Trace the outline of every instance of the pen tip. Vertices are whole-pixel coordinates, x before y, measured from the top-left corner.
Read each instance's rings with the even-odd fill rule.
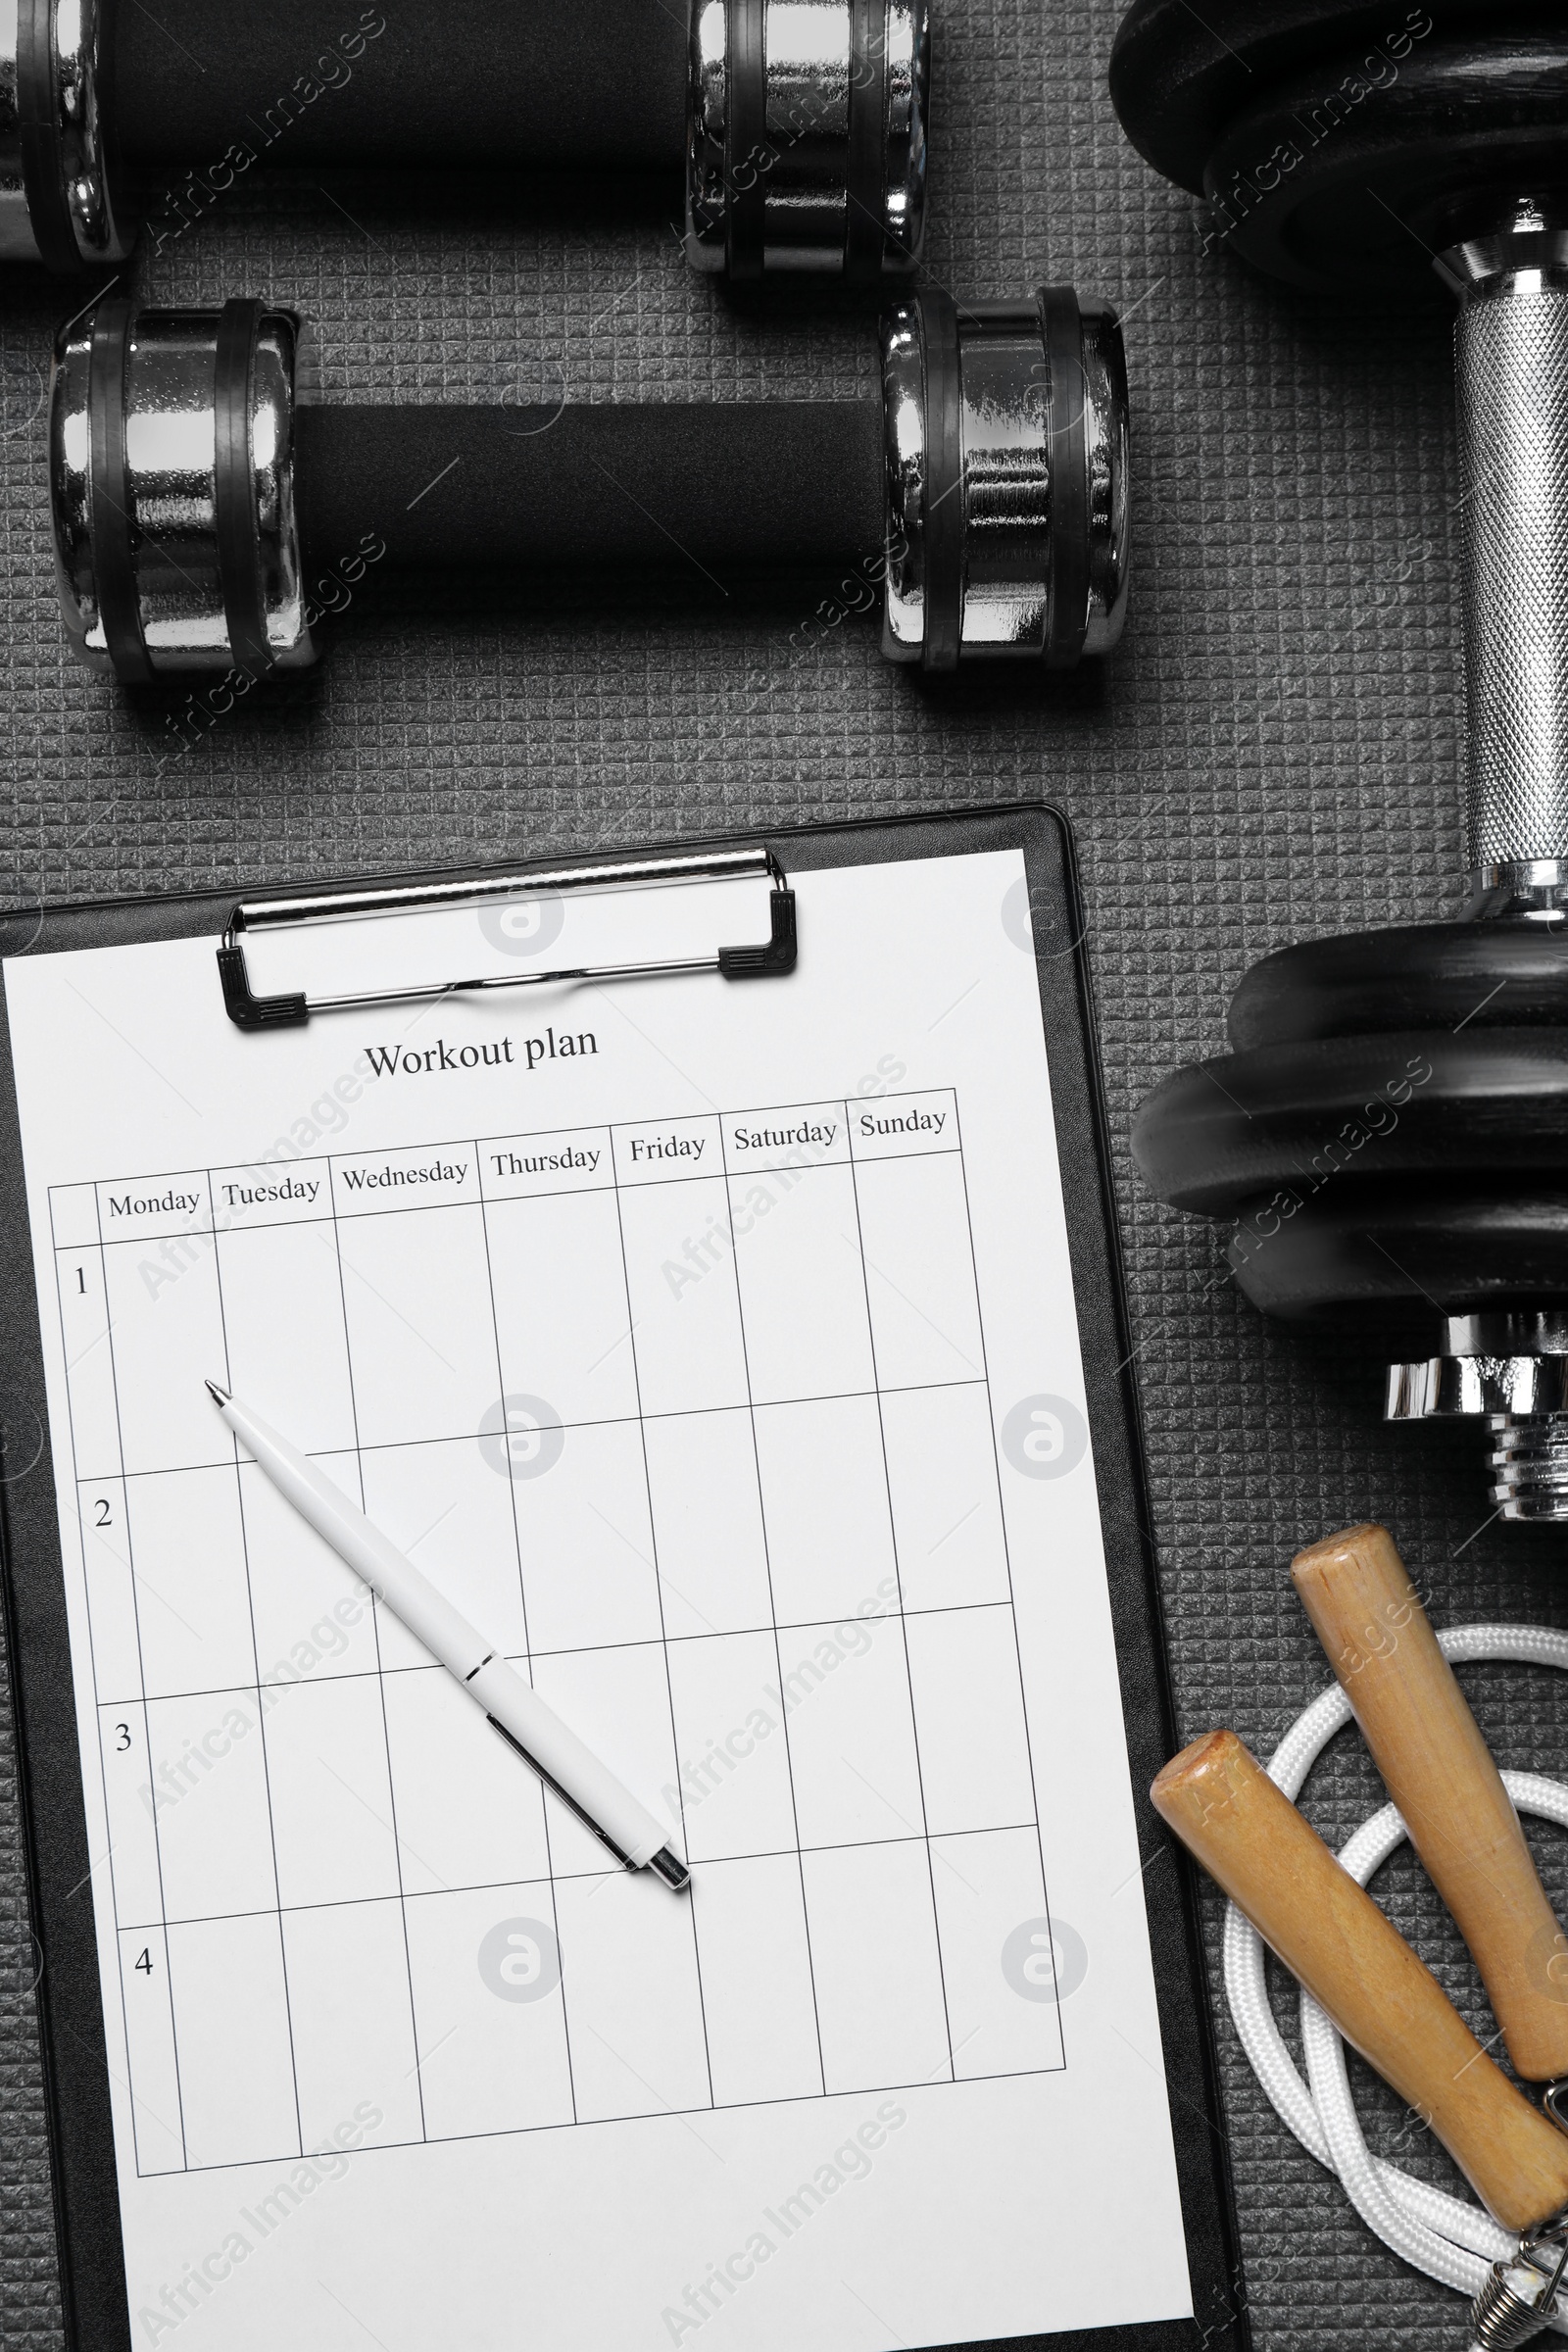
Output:
[[[205,1383],[209,1393],[215,1402],[220,1406],[227,1406],[231,1400],[230,1394],[210,1379]]]
[[[669,1847],[665,1846],[653,1856],[648,1866],[674,1892],[684,1892],[690,1887],[692,1874],[687,1864]]]

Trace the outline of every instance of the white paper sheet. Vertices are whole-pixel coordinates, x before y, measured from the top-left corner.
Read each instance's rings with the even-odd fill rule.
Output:
[[[1184,2315],[1191,2310],[1021,858],[1003,854],[801,876],[801,967],[787,982],[646,981],[321,1017],[303,1029],[245,1037],[223,1016],[210,940],[23,959],[5,967],[48,1370],[134,2338],[199,2352],[657,2347],[873,2352]],[[202,1385],[213,1375],[320,1459],[667,1821],[695,1872],[691,1898],[618,1872],[416,1644],[236,1455]],[[418,943],[434,971],[590,950],[604,906],[434,919]],[[397,927],[351,925],[257,950],[257,984],[341,986],[401,953]],[[755,885],[640,897],[638,953],[766,931]]]

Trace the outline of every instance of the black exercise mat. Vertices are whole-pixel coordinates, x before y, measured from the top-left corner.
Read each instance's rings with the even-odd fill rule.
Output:
[[[51,326],[75,307],[69,290],[9,279],[0,298],[0,514],[5,611],[0,893],[10,905],[415,865],[1044,793],[1072,814],[1085,872],[1161,1566],[1184,1730],[1226,1722],[1266,1749],[1327,1672],[1285,1575],[1294,1547],[1360,1515],[1386,1517],[1435,1592],[1437,1617],[1564,1620],[1555,1538],[1494,1526],[1472,1447],[1380,1426],[1378,1363],[1348,1345],[1265,1328],[1224,1280],[1217,1233],[1149,1201],[1124,1150],[1132,1106],[1173,1060],[1219,1045],[1226,994],[1256,955],[1314,932],[1437,917],[1452,907],[1460,859],[1457,488],[1444,308],[1407,318],[1295,297],[1204,250],[1199,212],[1125,148],[1102,89],[1118,0],[1028,9],[1015,0],[939,0],[929,279],[966,295],[999,295],[1068,277],[1125,311],[1135,398],[1136,557],[1129,635],[1106,670],[1063,682],[983,667],[936,689],[883,665],[863,621],[808,629],[816,595],[791,606],[707,584],[598,610],[579,590],[367,587],[337,627],[322,670],[206,728],[180,689],[129,700],[70,662],[53,602],[40,413]],[[873,343],[861,313],[808,296],[769,321],[731,308],[679,260],[671,191],[651,185],[629,210],[559,183],[544,210],[504,189],[283,186],[247,186],[128,272],[143,299],[209,303],[251,291],[298,303],[319,320],[327,385],[348,399],[748,398],[874,395]],[[1226,2023],[1221,2032],[1250,2297],[1259,2352],[1334,2352],[1462,2339],[1460,2304],[1386,2254],[1262,2103]],[[21,2352],[60,2341],[10,1749],[0,1741],[1,2341]],[[1553,1770],[1560,1700],[1544,1674],[1466,1670],[1503,1764]],[[1463,1949],[1406,1857],[1378,1886],[1485,2035],[1492,2032]],[[1312,1787],[1312,1817],[1342,1835],[1374,1801],[1371,1768],[1344,1739]],[[1447,2166],[1375,2086],[1361,2097],[1377,2145],[1442,2180]],[[1543,1832],[1550,1885],[1568,1890],[1568,1841]],[[16,1280],[25,1243],[6,1234],[4,1273]]]

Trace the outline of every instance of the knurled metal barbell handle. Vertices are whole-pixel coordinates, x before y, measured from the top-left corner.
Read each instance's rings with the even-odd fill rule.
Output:
[[[1568,863],[1568,233],[1529,225],[1461,245],[1443,256],[1442,270],[1460,298],[1455,338],[1463,508],[1465,662],[1468,708],[1467,864],[1477,895],[1528,879],[1526,869]]]

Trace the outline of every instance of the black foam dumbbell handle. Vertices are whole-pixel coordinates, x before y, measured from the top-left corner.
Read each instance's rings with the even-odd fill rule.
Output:
[[[595,165],[618,171],[680,169],[686,136],[687,36],[684,10],[643,0],[356,0],[325,10],[319,0],[160,0],[155,11],[115,0],[109,111],[124,164],[141,172],[221,165],[233,143],[291,167],[461,169]]]
[[[303,406],[296,412],[296,498],[309,563],[328,564],[374,533],[398,568],[474,567],[539,576],[588,570],[604,580],[661,574],[705,574],[722,589],[732,575],[801,571],[876,560],[884,541],[881,405],[864,400],[834,403],[592,404],[562,407]]]

